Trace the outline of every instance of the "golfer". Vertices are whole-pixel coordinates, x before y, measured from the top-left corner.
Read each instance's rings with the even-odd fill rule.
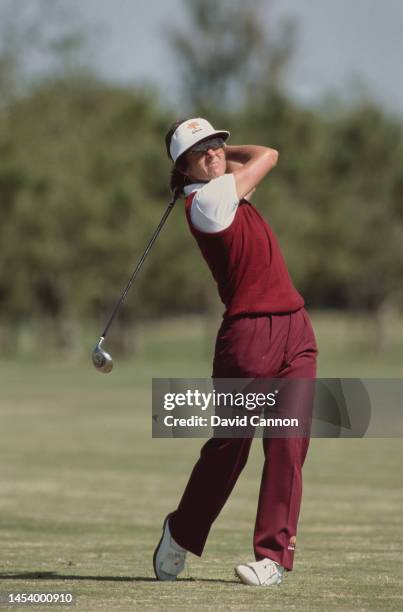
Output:
[[[251,145],[231,146],[224,144],[230,134],[223,130],[216,130],[204,117],[176,121],[166,135],[167,153],[174,163],[171,178],[171,189],[185,195],[185,211],[189,227],[212,273],[225,308],[222,324],[217,335],[213,368],[213,378],[282,378],[313,379],[316,375],[317,348],[314,334],[302,298],[293,285],[274,233],[249,200],[256,187],[277,164],[278,152],[268,147]],[[282,582],[284,570],[292,570],[302,492],[302,469],[310,439],[300,438],[263,438],[264,461],[253,541],[256,560],[237,565],[235,571],[240,580],[247,585],[264,586],[277,585]],[[165,518],[161,539],[154,553],[154,570],[158,580],[175,580],[183,569],[187,552],[201,556],[211,527],[227,500],[247,460],[252,438],[220,438],[212,437],[202,448],[178,507]]]

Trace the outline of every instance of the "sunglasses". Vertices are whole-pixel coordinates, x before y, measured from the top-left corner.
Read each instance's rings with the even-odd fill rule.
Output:
[[[189,151],[191,153],[199,153],[208,151],[210,149],[214,149],[212,150],[218,149],[224,146],[224,141],[222,138],[216,137],[196,143]]]

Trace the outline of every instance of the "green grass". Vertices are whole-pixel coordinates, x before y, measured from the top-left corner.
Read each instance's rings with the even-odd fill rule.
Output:
[[[71,365],[49,361],[40,363],[17,361],[0,363],[0,591],[71,591],[77,595],[76,610],[196,610],[203,609],[328,611],[402,610],[403,606],[403,494],[402,483],[403,445],[400,439],[313,440],[305,468],[304,499],[300,522],[295,568],[280,588],[254,589],[238,584],[233,575],[234,563],[252,558],[252,533],[262,461],[261,443],[255,440],[249,462],[225,508],[213,528],[202,559],[190,555],[184,578],[172,585],[154,581],[151,560],[165,514],[175,506],[199,451],[201,440],[152,440],[150,417],[150,380],[152,376],[209,376],[213,331],[198,320],[161,323],[139,333],[139,350],[129,362],[117,362],[113,373],[106,377],[95,372],[89,363]],[[316,317],[315,326],[321,351],[320,373],[324,376],[401,376],[403,350],[401,339],[396,334],[389,352],[379,357],[364,349],[366,328],[332,315]]]

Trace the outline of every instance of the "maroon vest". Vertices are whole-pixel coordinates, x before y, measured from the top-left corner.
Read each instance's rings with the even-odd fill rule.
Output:
[[[304,300],[293,286],[277,240],[271,228],[253,206],[245,199],[241,200],[232,224],[224,230],[214,233],[206,233],[194,228],[189,214],[195,192],[186,197],[185,208],[188,224],[208,265],[217,284],[220,297],[226,308],[224,318],[245,314],[262,313],[282,313],[296,311],[304,305]]]

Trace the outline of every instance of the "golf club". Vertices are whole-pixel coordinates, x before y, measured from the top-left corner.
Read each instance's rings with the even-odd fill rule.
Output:
[[[113,369],[113,360],[110,354],[103,349],[102,345],[105,339],[109,329],[118,311],[126,298],[127,294],[153,245],[175,204],[180,195],[179,191],[176,191],[163,216],[152,236],[132,275],[120,298],[117,303],[107,324],[92,353],[92,361],[94,366],[99,372],[108,373]]]

